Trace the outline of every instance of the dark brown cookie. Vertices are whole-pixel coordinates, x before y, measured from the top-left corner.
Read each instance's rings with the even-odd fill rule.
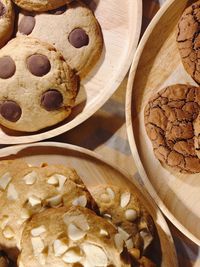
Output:
[[[160,91],[150,100],[145,108],[144,115],[146,130],[149,137],[152,143],[155,155],[161,162],[182,172],[192,173],[196,173],[200,172],[200,160],[196,153],[194,143],[194,123],[200,111],[200,88],[184,85],[177,84],[168,87]]]
[[[178,24],[178,29],[177,40],[178,46],[182,60],[184,66],[186,70],[192,77],[197,83],[200,83],[200,49],[199,51],[200,45],[200,1],[197,1],[197,2],[188,7],[184,12]]]

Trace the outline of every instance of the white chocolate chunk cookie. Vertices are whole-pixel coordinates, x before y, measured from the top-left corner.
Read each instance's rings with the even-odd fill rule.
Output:
[[[15,4],[22,8],[26,10],[33,11],[39,11],[39,12],[51,10],[55,9],[60,7],[66,3],[68,3],[72,1],[73,0],[13,0]]]
[[[62,9],[49,13],[23,15],[22,12],[19,16],[18,31],[17,35],[23,34],[35,37],[54,45],[57,49],[61,51],[65,59],[71,68],[75,70],[80,76],[82,78],[87,75],[90,70],[91,70],[98,60],[102,52],[103,46],[103,40],[101,30],[97,20],[91,10],[80,1],[73,1],[71,4],[65,5]]]
[[[14,25],[15,15],[13,8],[12,1],[10,0],[1,0],[0,3],[0,47],[2,47],[10,38],[13,32]]]
[[[5,246],[5,250],[12,258],[16,256],[10,255],[10,248],[16,247],[20,249],[21,234],[25,223],[34,214],[49,208],[57,208],[61,206],[64,206],[69,209],[73,206],[79,206],[86,207],[97,210],[94,202],[90,194],[87,190],[80,178],[74,170],[58,165],[53,165],[40,168],[38,167],[31,167],[24,169],[16,174],[10,182],[6,189],[2,194],[1,198],[0,221],[0,246]]]
[[[71,70],[60,53],[52,46],[34,38],[21,36],[10,41],[0,52],[0,123],[6,127],[14,130],[32,132],[55,124],[66,118],[70,113],[75,100],[78,85],[77,78]]]
[[[72,208],[68,211],[64,208],[55,209],[50,209],[38,214],[34,215],[31,220],[27,224],[23,233],[21,245],[22,249],[21,254],[18,260],[18,265],[25,267],[48,267],[82,266],[86,267],[97,266],[107,267],[111,266],[120,267],[130,266],[130,264],[123,261],[120,256],[120,251],[117,246],[115,237],[117,233],[116,229],[108,222],[91,211],[85,208],[80,207],[78,208]]]
[[[142,261],[147,262],[145,266],[146,267],[156,266],[149,260],[143,256],[146,250],[152,242],[154,237],[154,226],[153,221],[150,216],[139,201],[137,196],[133,195],[129,190],[122,191],[119,187],[111,185],[104,185],[93,188],[91,192],[99,208],[101,216],[107,219],[117,228],[119,233],[118,238],[121,242],[125,244],[135,264]]]

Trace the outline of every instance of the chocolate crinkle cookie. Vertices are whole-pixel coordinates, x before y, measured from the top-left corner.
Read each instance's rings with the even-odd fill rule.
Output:
[[[200,28],[200,1],[197,1],[197,2],[193,4],[186,9],[182,15],[178,24],[178,29],[177,40],[178,46],[182,60],[184,66],[186,70],[192,77],[197,83],[200,83],[200,49],[199,51],[200,45],[200,34],[199,36]]]
[[[168,87],[160,91],[154,96],[149,101],[145,108],[144,115],[145,125],[147,133],[152,143],[155,156],[163,163],[183,173],[200,173],[200,160],[198,156],[198,141],[197,143],[198,135],[198,117],[200,109],[200,88],[187,85],[176,84]]]

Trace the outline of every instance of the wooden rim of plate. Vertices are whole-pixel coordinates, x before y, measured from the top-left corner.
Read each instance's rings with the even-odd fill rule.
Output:
[[[37,157],[42,155],[47,159],[49,155],[44,153],[45,148],[52,152],[52,154],[57,156],[61,154],[53,153],[53,149],[63,149],[67,151],[71,151],[73,155],[73,162],[75,157],[79,162],[84,160],[84,167],[89,168],[89,170],[91,166],[91,162],[96,165],[96,161],[98,164],[98,168],[105,168],[107,169],[102,169],[105,176],[105,171],[109,172],[109,175],[116,177],[116,172],[118,175],[117,179],[119,179],[119,176],[122,183],[132,185],[136,194],[140,194],[141,200],[148,204],[149,209],[153,212],[156,217],[155,223],[157,226],[158,233],[160,238],[162,253],[162,267],[178,267],[176,252],[171,233],[167,224],[162,214],[159,210],[154,202],[149,195],[140,184],[124,171],[110,162],[106,160],[101,156],[89,150],[74,145],[66,144],[55,142],[43,142],[32,144],[12,146],[0,149],[0,160],[5,159],[11,159],[21,157],[23,158],[25,152],[25,157]],[[35,152],[27,155],[27,150],[35,151],[40,151],[40,153]],[[21,152],[22,156],[19,156]],[[98,170],[95,174],[97,175]],[[95,163],[93,163],[94,159]],[[167,246],[167,250],[165,249]]]
[[[110,58],[106,61],[109,66],[110,70],[115,71],[115,75],[111,76],[110,80],[107,80],[104,84],[104,90],[101,92],[96,100],[90,95],[91,99],[89,101],[90,105],[88,108],[88,98],[85,99],[86,105],[80,113],[65,123],[65,122],[59,126],[54,126],[49,129],[45,129],[40,132],[32,133],[25,133],[15,132],[9,129],[5,131],[0,128],[0,144],[16,144],[29,143],[43,140],[51,138],[59,135],[72,129],[80,124],[86,120],[102,107],[105,102],[109,99],[116,90],[124,78],[132,62],[133,57],[136,50],[139,39],[141,29],[142,19],[142,0],[127,0],[126,2],[128,6],[127,9],[129,14],[128,18],[129,26],[128,31],[124,33],[128,40],[127,44],[122,48],[126,50],[120,64],[114,67],[114,62],[110,62]],[[84,81],[84,86],[87,87],[89,83],[91,94],[92,96],[92,84],[90,84],[90,74],[93,80],[96,74],[95,73],[93,77],[93,72],[96,72],[96,68],[98,69],[98,73],[102,65],[98,66],[102,62],[105,60],[101,58],[93,70],[89,74]],[[105,28],[106,29],[102,28],[104,34],[104,38],[108,44],[108,39],[109,23],[113,23],[109,21],[105,23]],[[118,30],[119,25],[114,26],[116,40],[111,40],[116,43],[120,41],[118,37]],[[101,77],[99,77],[103,72],[94,80],[95,87],[99,81]],[[117,6],[115,1],[113,2],[115,6]],[[97,19],[99,19],[98,16],[98,9],[97,12]],[[120,51],[121,55],[123,55],[123,51]],[[117,58],[115,54],[112,58]],[[101,2],[101,5],[106,4],[103,2]],[[108,17],[108,12],[105,12],[107,15]],[[96,88],[97,93],[98,92],[98,88]],[[122,29],[126,30],[126,27]],[[122,4],[124,7],[124,3]],[[113,38],[112,33],[111,36]]]
[[[167,207],[159,196],[157,191],[156,191],[148,177],[148,175],[144,167],[139,155],[136,142],[133,128],[132,117],[132,112],[133,104],[132,106],[133,90],[133,86],[135,78],[136,73],[140,59],[146,44],[152,33],[155,27],[159,22],[162,17],[170,7],[170,6],[176,2],[176,0],[168,0],[158,12],[152,21],[149,25],[145,33],[142,38],[140,43],[136,51],[134,58],[129,75],[127,87],[126,100],[126,124],[128,137],[131,150],[134,160],[145,187],[157,204],[158,206],[167,218],[187,237],[199,246],[200,246],[200,240],[187,229],[172,213]]]

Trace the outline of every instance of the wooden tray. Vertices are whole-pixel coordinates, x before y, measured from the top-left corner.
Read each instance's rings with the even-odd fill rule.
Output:
[[[128,85],[126,101],[127,129],[131,148],[138,170],[146,188],[164,213],[178,229],[197,244],[200,245],[200,227],[198,227],[200,220],[200,210],[199,206],[200,200],[200,174],[192,175],[185,175],[177,173],[171,173],[164,168],[154,156],[151,143],[146,133],[144,125],[144,115],[143,110],[150,96],[154,94],[162,88],[168,85],[178,83],[183,83],[196,84],[186,72],[183,67],[176,43],[176,25],[185,7],[195,1],[180,0],[182,1],[172,0],[166,3],[153,20],[142,39],[135,56],[131,70]]]
[[[71,115],[67,120],[56,126],[36,133],[25,133],[15,132],[4,128],[0,128],[0,144],[11,144],[28,143],[46,139],[56,136],[73,128],[83,122],[99,109],[111,96],[117,88],[125,76],[131,64],[138,42],[141,28],[142,12],[142,0],[126,0],[122,1],[114,0],[87,0],[94,11],[97,18],[101,26],[103,34],[105,46],[101,58],[94,69],[85,80],[81,81],[81,88],[75,106]]]
[[[177,267],[177,261],[176,254],[172,238],[168,227],[164,218],[154,203],[141,187],[123,171],[108,163],[95,153],[85,149],[71,145],[51,142],[25,145],[21,145],[4,148],[0,150],[0,160],[5,159],[22,158],[30,164],[39,165],[43,162],[46,162],[52,164],[60,163],[76,169],[78,173],[83,179],[89,190],[95,185],[106,183],[117,185],[123,188],[128,186],[134,192],[139,195],[139,197],[154,219],[158,232],[160,240],[162,253],[162,267]]]

